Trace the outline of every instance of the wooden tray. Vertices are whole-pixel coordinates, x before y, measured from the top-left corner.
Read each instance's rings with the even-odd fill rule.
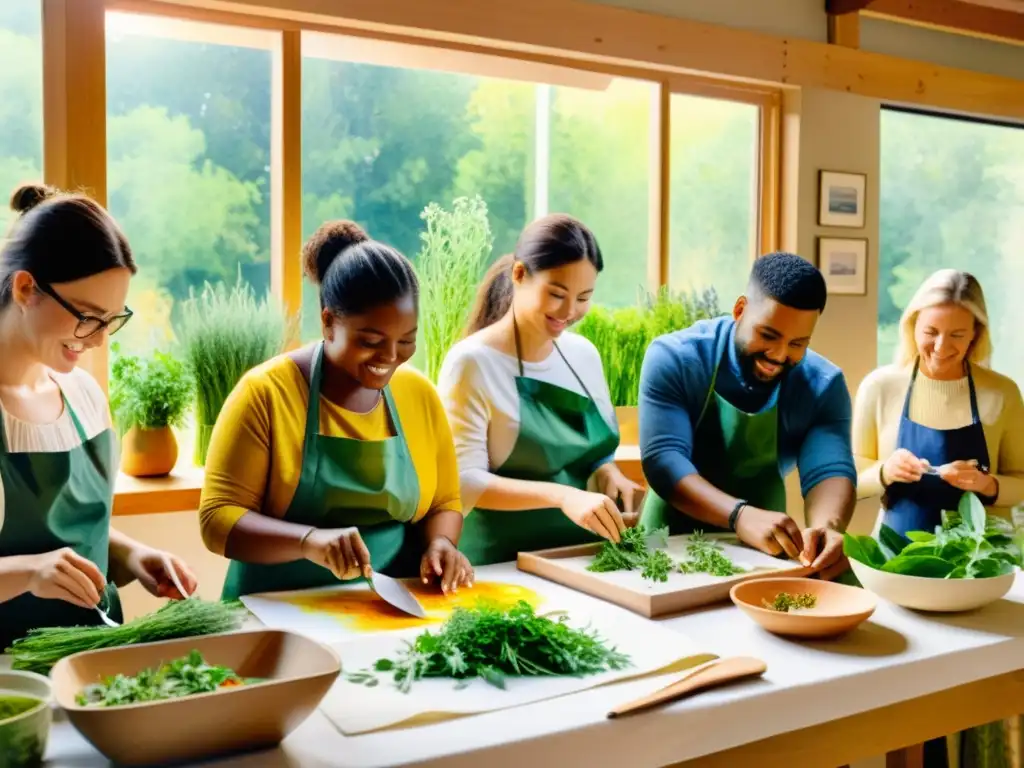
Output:
[[[807,575],[811,570],[795,561],[778,559],[742,545],[734,535],[726,533],[706,535],[720,542],[724,552],[736,565],[749,569],[745,573],[727,577],[717,577],[704,574],[670,573],[667,582],[656,582],[642,578],[639,571],[626,571],[599,573],[587,571],[586,567],[601,547],[599,543],[519,553],[517,559],[518,569],[616,604],[649,618],[675,613],[729,599],[729,594],[733,585],[751,579],[770,577]],[[669,537],[666,552],[675,560],[683,560],[689,536],[681,535]]]

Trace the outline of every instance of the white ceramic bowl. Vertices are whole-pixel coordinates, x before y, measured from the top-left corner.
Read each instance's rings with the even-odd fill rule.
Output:
[[[50,681],[44,676],[29,672],[17,671],[1,671],[0,676],[0,709],[5,699],[22,698],[36,700],[38,704],[26,710],[12,714],[6,711],[0,713],[0,764],[6,768],[34,768],[42,764],[42,758],[45,753],[52,720],[52,692]]]
[[[852,570],[864,588],[891,602],[906,608],[932,612],[961,612],[976,609],[1001,599],[1010,589],[1014,582],[1016,572],[991,578],[973,579],[941,579],[890,573],[875,569],[851,559]]]

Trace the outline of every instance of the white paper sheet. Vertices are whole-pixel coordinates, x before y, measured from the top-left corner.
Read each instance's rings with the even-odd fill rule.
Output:
[[[659,582],[643,578],[640,571],[591,572],[586,569],[595,560],[593,555],[565,558],[550,558],[551,562],[572,571],[583,573],[609,583],[640,593],[652,595],[667,594],[731,580],[737,576],[723,577],[700,573],[687,575],[677,571],[669,573],[667,582]],[[773,571],[799,568],[800,564],[792,561],[779,559],[739,544],[737,538],[726,536],[707,536],[717,541],[725,555],[736,565],[748,571],[756,570],[766,575]],[[685,560],[689,535],[670,536],[664,551],[675,561]]]
[[[389,673],[379,673],[377,686],[371,687],[347,681],[345,674],[369,669],[382,657],[394,658],[405,642],[415,637],[418,632],[410,631],[332,644],[342,661],[342,674],[319,706],[331,722],[344,734],[351,735],[392,728],[407,728],[474,714],[519,706],[586,690],[611,683],[651,675],[676,672],[716,658],[679,633],[661,627],[621,609],[571,602],[545,606],[539,613],[562,609],[568,610],[572,626],[594,628],[607,644],[630,656],[632,667],[583,677],[507,677],[504,691],[476,678],[460,690],[453,679],[423,679],[414,682],[409,692],[399,691]]]

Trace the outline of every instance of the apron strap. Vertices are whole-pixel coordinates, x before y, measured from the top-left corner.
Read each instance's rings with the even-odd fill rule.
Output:
[[[580,385],[588,399],[593,401],[594,399],[589,390],[581,378],[569,362],[557,344],[553,341],[553,346],[574,377]],[[525,373],[523,363],[521,356],[520,341],[520,337],[517,323],[513,311],[513,328],[517,362],[520,377],[525,377]]]
[[[972,424],[980,424],[981,420],[977,400],[976,389],[973,376],[971,363],[965,361],[966,370],[968,381],[972,418]]]
[[[730,337],[731,333],[726,333],[716,344],[714,356],[715,360],[710,384],[707,392],[697,421],[693,428],[695,432],[697,427],[701,424],[714,395],[720,365],[725,352],[726,346]]]
[[[902,418],[909,419],[909,410],[914,384],[916,380],[919,368],[920,359],[916,357],[902,410]]]

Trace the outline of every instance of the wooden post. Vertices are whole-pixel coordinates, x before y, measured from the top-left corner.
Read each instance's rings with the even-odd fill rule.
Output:
[[[281,301],[287,313],[300,316],[302,307],[302,268],[301,263],[302,225],[301,110],[302,59],[301,32],[297,30],[282,31],[273,53],[271,151],[271,286],[273,294]]]
[[[42,0],[44,167],[44,178],[47,183],[65,190],[81,191],[105,206],[107,191],[105,23],[104,0]],[[105,339],[103,345],[84,355],[80,364],[96,378],[105,392],[107,383],[108,345]]]

